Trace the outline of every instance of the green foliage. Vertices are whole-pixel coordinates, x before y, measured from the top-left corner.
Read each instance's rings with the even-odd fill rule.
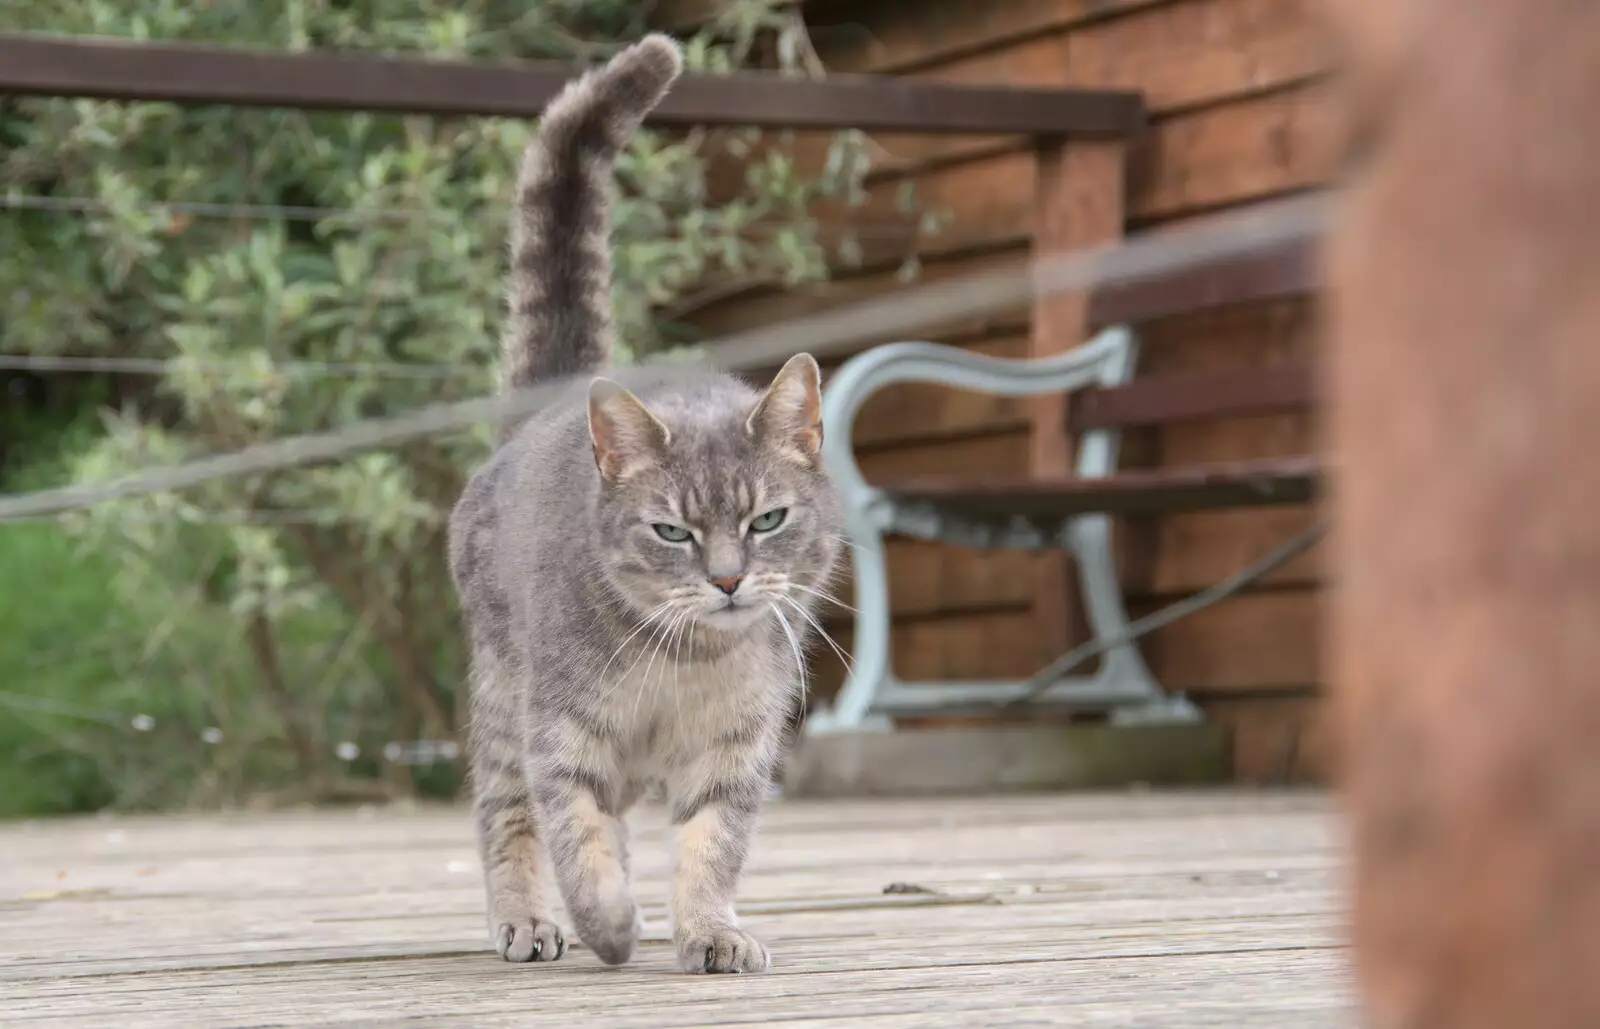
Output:
[[[76,637],[82,626],[106,626],[120,610],[103,586],[116,564],[80,553],[76,542],[56,527],[32,524],[10,527],[0,534],[0,581],[8,585],[0,594],[0,622],[9,638],[0,648],[0,687],[8,696],[7,711],[0,718],[0,817],[101,806],[114,796],[92,755],[83,753],[82,720],[56,713],[63,697],[95,699],[115,675],[114,665],[101,654],[80,649]],[[49,584],[49,589],[19,587],[21,583]]]
[[[114,665],[103,654],[81,646],[82,626],[109,626],[122,612],[103,585],[116,568],[113,561],[88,553],[67,533],[56,526],[27,523],[0,527],[0,650],[0,690],[7,696],[0,719],[0,817],[42,812],[97,807],[109,802],[114,795],[93,757],[82,750],[81,720],[56,714],[61,705],[87,706],[115,677]],[[20,440],[36,462],[23,468],[12,467],[0,482],[10,489],[46,488],[64,479],[61,462],[45,459],[47,428],[58,430],[58,445],[81,445],[90,438],[85,424],[65,428],[43,425],[38,417],[24,418],[22,403],[6,406],[3,425],[9,444]]]
[[[11,352],[169,358],[172,371],[103,422],[97,440],[64,456],[71,479],[87,480],[487,392],[494,389],[508,203],[517,162],[533,126],[511,120],[431,118],[27,99],[0,105],[0,175],[12,197],[92,202],[86,211],[19,209],[0,219],[0,350]],[[411,777],[373,760],[388,740],[454,738],[462,663],[442,545],[446,513],[489,441],[485,431],[431,439],[333,464],[230,481],[90,512],[61,527],[33,526],[0,534],[1,637],[0,682],[115,714],[109,724],[34,711],[26,716],[28,760],[48,786],[12,808],[230,802],[264,789],[302,788],[309,797],[339,796],[413,790]],[[631,355],[663,349],[662,312],[712,278],[792,283],[824,274],[828,257],[807,210],[820,199],[859,200],[866,161],[859,136],[842,134],[820,175],[803,175],[783,145],[760,147],[757,132],[699,132],[672,137],[646,134],[621,163],[616,233],[617,318]],[[0,29],[295,49],[324,48],[481,59],[565,56],[600,57],[640,31],[640,5],[619,0],[292,0],[271,4],[177,0],[0,0]],[[739,67],[765,38],[793,68],[815,65],[798,22],[771,0],[731,0],[713,34],[689,41],[690,65],[714,71]],[[714,198],[709,169],[748,159],[743,192]],[[123,723],[143,713],[157,728],[131,734]],[[335,758],[338,744],[355,744],[361,759]],[[37,598],[13,584],[38,581]],[[304,363],[344,365],[338,375]]]

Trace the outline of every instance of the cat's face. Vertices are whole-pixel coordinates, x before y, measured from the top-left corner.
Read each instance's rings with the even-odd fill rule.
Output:
[[[591,393],[591,427],[601,479],[597,527],[610,581],[638,612],[670,626],[694,626],[734,632],[780,617],[794,627],[803,626],[835,568],[842,530],[839,505],[820,461],[820,400],[815,362],[805,357],[793,359],[758,402],[724,410],[694,409],[704,398],[653,412],[621,388],[603,384]]]

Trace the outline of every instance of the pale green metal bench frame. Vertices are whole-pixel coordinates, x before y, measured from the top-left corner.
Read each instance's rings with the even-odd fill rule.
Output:
[[[854,456],[852,429],[858,410],[873,393],[893,383],[925,383],[1016,397],[1070,392],[1092,386],[1116,387],[1131,380],[1137,357],[1137,336],[1128,326],[1113,326],[1074,350],[1046,358],[1022,360],[992,358],[954,347],[922,342],[904,342],[877,347],[849,359],[834,375],[824,395],[824,457],[842,497],[852,540],[856,617],[852,671],[834,703],[809,715],[807,733],[888,729],[891,716],[998,707],[1027,700],[1047,707],[1109,712],[1114,721],[1199,721],[1199,710],[1184,696],[1164,693],[1132,641],[1108,646],[1093,675],[1068,675],[1039,692],[1027,680],[982,682],[907,682],[894,675],[890,650],[892,612],[883,540],[892,535],[993,549],[1065,549],[1073,553],[1088,622],[1098,640],[1118,640],[1129,635],[1129,622],[1115,568],[1109,515],[1093,514],[1068,517],[1052,535],[1021,518],[1005,529],[966,523],[928,505],[904,503],[865,482]],[[1111,476],[1117,468],[1120,434],[1112,429],[1085,432],[1079,443],[1075,474],[1083,479]]]

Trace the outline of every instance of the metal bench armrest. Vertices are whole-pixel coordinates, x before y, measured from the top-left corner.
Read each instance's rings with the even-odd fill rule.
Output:
[[[857,610],[854,665],[834,706],[811,717],[809,733],[887,727],[887,715],[900,711],[999,705],[1026,694],[1028,682],[905,684],[895,679],[890,660],[891,605],[883,536],[903,530],[931,540],[945,537],[938,513],[897,507],[893,494],[867,484],[855,459],[852,429],[860,408],[879,388],[898,383],[924,383],[1015,397],[1072,392],[1089,386],[1116,387],[1131,378],[1137,355],[1136,337],[1128,327],[1115,325],[1069,352],[1039,359],[997,359],[950,346],[921,342],[892,343],[860,354],[845,363],[830,381],[823,401],[824,457],[841,497],[853,546]],[[1095,513],[1069,519],[1054,539],[1035,541],[1074,552],[1090,622],[1099,638],[1113,637],[1128,625],[1110,549],[1110,519]],[[1045,692],[1043,700],[1084,707],[1133,711],[1162,705],[1161,693],[1135,649],[1127,644],[1108,651],[1096,676],[1063,681]],[[1080,440],[1076,473],[1084,477],[1104,477],[1115,471],[1119,436],[1115,430],[1094,430]],[[1026,533],[1008,542],[1017,546]]]
[[[1092,385],[1108,387],[1124,384],[1132,375],[1137,350],[1134,334],[1125,325],[1107,328],[1085,344],[1064,353],[1036,359],[995,358],[952,346],[923,342],[902,342],[875,347],[847,361],[830,380],[823,400],[824,456],[835,482],[849,504],[873,520],[886,516],[881,493],[866,482],[855,459],[852,429],[859,410],[871,395],[889,385],[904,383],[935,384],[1004,396],[1028,396],[1070,392]],[[1114,471],[1116,435],[1098,431],[1085,436],[1078,469],[1079,475],[1102,476]]]

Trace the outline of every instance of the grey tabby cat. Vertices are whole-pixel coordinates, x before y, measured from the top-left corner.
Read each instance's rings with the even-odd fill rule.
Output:
[[[842,522],[821,462],[820,377],[816,361],[804,354],[791,358],[764,393],[723,374],[631,376],[632,390],[607,377],[577,381],[566,397],[514,427],[465,490],[450,523],[451,565],[472,647],[471,774],[494,946],[507,961],[553,961],[565,952],[565,937],[551,915],[556,884],[583,942],[608,965],[629,961],[641,926],[630,888],[624,812],[650,787],[664,790],[678,838],[669,912],[679,964],[690,972],[754,972],[770,967],[766,947],[739,927],[733,902],[760,808],[785,745],[787,717],[804,685],[802,655],[816,604],[836,566]],[[516,201],[505,356],[510,388],[603,370],[611,350],[608,186],[614,160],[681,71],[681,53],[669,38],[653,35],[573,83],[550,105],[524,160]]]

